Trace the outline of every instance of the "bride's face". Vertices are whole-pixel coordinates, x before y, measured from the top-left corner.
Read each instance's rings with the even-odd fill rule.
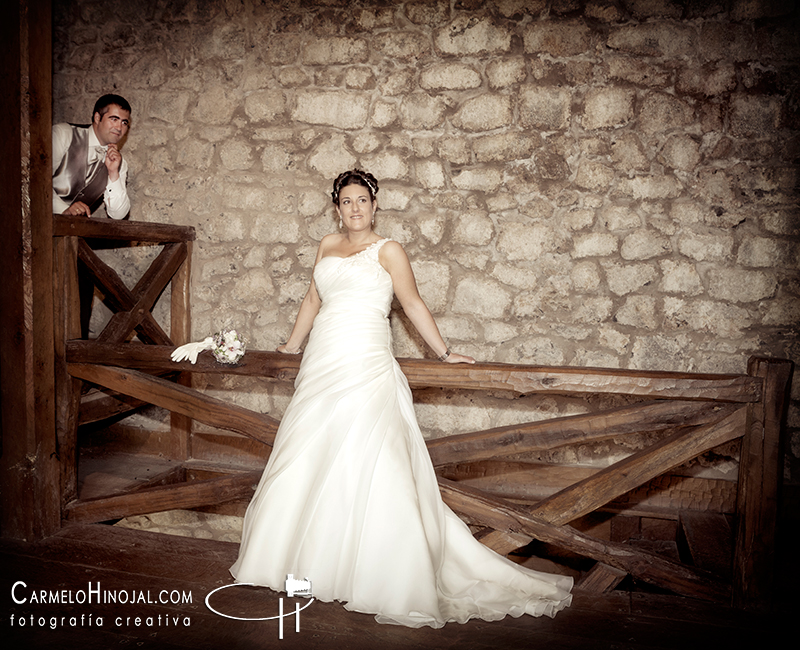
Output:
[[[369,189],[357,184],[351,184],[341,189],[339,195],[339,203],[336,209],[343,222],[343,226],[348,230],[355,231],[360,231],[371,228],[372,219],[378,202],[370,200]]]

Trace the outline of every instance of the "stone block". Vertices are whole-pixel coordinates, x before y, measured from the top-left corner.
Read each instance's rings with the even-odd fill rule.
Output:
[[[486,167],[483,168],[467,169],[452,172],[452,184],[457,188],[463,190],[469,190],[485,192],[495,192],[503,184],[503,173],[501,169]]]
[[[601,213],[601,222],[610,231],[626,230],[641,227],[641,219],[638,213],[628,206],[620,205],[609,205],[604,207]]]
[[[576,186],[595,191],[603,191],[607,189],[614,179],[615,174],[613,168],[596,161],[588,160],[583,160],[579,165],[574,182]]]
[[[678,293],[690,296],[702,293],[704,290],[703,284],[699,274],[694,264],[688,262],[684,262],[668,259],[659,261],[662,274],[662,279],[659,289],[664,292],[669,293]]]
[[[385,56],[398,61],[413,61],[427,56],[430,52],[430,41],[423,33],[409,31],[398,31],[394,30],[373,35],[371,41],[372,45]]]
[[[283,91],[277,90],[265,90],[252,93],[247,96],[244,103],[245,112],[250,119],[255,122],[271,122],[283,114],[285,110],[285,97]]]
[[[744,330],[753,324],[748,311],[734,305],[706,300],[685,301],[679,298],[667,297],[664,301],[665,325],[673,329],[683,329],[688,328],[694,331],[706,331],[711,333],[715,336],[729,338],[740,338]]]
[[[438,63],[423,69],[420,75],[420,87],[426,90],[466,90],[480,87],[482,81],[480,73],[471,66],[460,63]]]
[[[442,96],[432,96],[426,93],[417,92],[406,96],[401,103],[399,111],[401,124],[404,129],[414,131],[437,128],[441,127],[445,117],[448,102]]]
[[[245,142],[241,140],[230,140],[223,143],[220,149],[220,158],[224,168],[228,170],[245,170],[250,168],[253,164],[252,153],[252,148]]]
[[[452,122],[456,127],[473,132],[481,132],[494,130],[511,124],[513,117],[511,97],[507,95],[483,94],[465,101],[459,108],[452,118]]]
[[[638,200],[659,200],[677,198],[682,195],[683,187],[678,179],[670,175],[654,175],[652,176],[636,176],[632,178],[623,178],[618,181],[615,190],[615,196],[630,198]]]
[[[703,232],[683,231],[678,238],[677,249],[683,255],[698,261],[708,261],[712,262],[725,261],[730,258],[734,244],[733,236],[727,232]]]
[[[687,66],[679,71],[676,83],[676,89],[680,92],[698,96],[713,97],[733,91],[736,87],[737,82],[735,66],[729,62],[716,62],[707,64],[701,67]]]
[[[520,57],[513,58],[493,58],[486,67],[486,74],[490,88],[495,89],[504,88],[524,82],[527,76],[527,66],[524,58]]]
[[[187,92],[156,92],[151,97],[148,108],[147,116],[171,124],[179,125],[184,123],[187,109],[191,100],[191,94]]]
[[[465,13],[459,15],[448,25],[435,31],[434,40],[436,48],[443,54],[449,55],[464,56],[482,54],[501,54],[509,51],[511,46],[511,31],[505,27],[497,25],[489,19],[470,15]]]
[[[472,141],[472,146],[477,162],[500,162],[527,159],[541,143],[541,139],[538,135],[525,132],[506,131],[506,132],[478,137]]]
[[[495,282],[484,278],[465,277],[457,282],[452,308],[455,313],[470,315],[480,318],[498,319],[504,317],[511,303],[511,297],[508,291]]]
[[[671,244],[669,238],[650,230],[643,229],[635,232],[624,238],[620,253],[624,260],[637,260],[648,259],[662,255],[671,252]]]
[[[773,274],[760,271],[753,271],[735,268],[715,268],[708,271],[708,279],[709,283],[708,292],[711,297],[720,300],[745,303],[757,301],[772,297],[777,289],[777,283]]]
[[[370,120],[371,126],[378,129],[385,129],[394,125],[399,121],[399,115],[397,105],[393,103],[379,100],[374,103]]]
[[[504,254],[509,261],[522,260],[536,260],[546,253],[555,251],[563,241],[564,234],[556,231],[548,225],[541,223],[528,224],[515,222],[505,222],[500,225],[497,247],[498,251]]]
[[[614,163],[626,172],[648,170],[650,166],[650,162],[646,154],[640,139],[634,132],[615,134],[611,144],[611,156]]]
[[[797,257],[799,249],[796,242],[763,237],[745,236],[740,244],[737,256],[737,263],[742,266],[750,267],[771,268],[798,269],[798,263]]]
[[[610,298],[603,296],[595,296],[591,297],[581,296],[576,296],[576,304],[573,312],[575,321],[579,323],[593,324],[597,324],[609,321],[612,315],[613,303]]]
[[[359,129],[366,126],[369,113],[369,97],[363,94],[350,92],[328,91],[302,91],[297,95],[296,104],[292,111],[292,119],[298,122],[331,126],[343,129]]]
[[[607,40],[607,47],[638,56],[663,57],[679,59],[695,56],[698,39],[695,29],[691,26],[672,22],[648,22],[617,27],[612,27]]]
[[[546,54],[558,58],[563,57],[578,56],[590,50],[592,43],[592,32],[588,25],[582,21],[572,20],[574,21],[540,21],[529,23],[522,34],[525,54]]]
[[[444,170],[441,164],[438,160],[421,160],[414,163],[415,173],[415,177],[419,186],[425,189],[442,189],[445,185],[445,177]]]
[[[618,241],[616,237],[609,233],[590,233],[575,237],[574,248],[572,254],[573,258],[598,257],[602,257],[610,255],[616,252],[618,248]]]
[[[521,289],[529,290],[536,286],[537,282],[536,272],[529,268],[506,264],[495,264],[491,270],[490,275],[504,284]]]
[[[493,222],[486,212],[472,210],[465,213],[460,214],[455,218],[452,238],[453,242],[463,244],[475,246],[480,246],[487,245],[492,239],[495,231]]]
[[[672,135],[666,142],[660,152],[660,161],[674,169],[688,172],[693,170],[699,163],[701,159],[700,146],[693,138],[687,135]]]
[[[730,111],[730,132],[732,136],[742,138],[764,138],[774,136],[779,126],[783,101],[780,97],[770,96],[735,95],[731,98]]]
[[[375,154],[363,157],[364,168],[368,170],[380,181],[391,179],[408,180],[409,174],[408,156],[399,152],[391,150],[382,150]]]
[[[565,129],[568,125],[571,114],[571,105],[572,97],[570,91],[564,88],[542,86],[523,85],[519,93],[519,116],[520,124],[524,127],[544,130],[548,131]]]
[[[570,274],[573,288],[577,291],[583,292],[594,291],[600,287],[601,279],[599,268],[595,262],[587,261],[576,263]]]
[[[649,134],[668,132],[689,125],[694,119],[694,112],[691,106],[680,99],[664,93],[651,93],[644,99],[638,118],[638,126],[644,133]]]
[[[668,67],[654,63],[648,60],[644,60],[623,56],[614,56],[608,62],[608,74],[611,79],[618,79],[638,85],[650,87],[661,87],[669,84],[671,76],[671,71]]]
[[[327,65],[361,63],[367,62],[369,52],[367,41],[361,38],[340,36],[333,37],[315,38],[307,41],[302,48],[302,60],[305,65]]]
[[[241,101],[237,94],[221,86],[213,86],[204,90],[200,96],[197,103],[191,112],[192,119],[198,122],[208,124],[228,124]]]
[[[447,264],[434,261],[412,261],[412,266],[420,295],[430,310],[435,313],[441,313],[446,309],[451,277],[450,269]]]
[[[357,160],[345,147],[345,137],[340,134],[335,134],[329,138],[319,143],[312,151],[308,158],[308,166],[321,174],[324,178],[333,179],[344,169],[351,169],[355,164]]]
[[[633,117],[633,107],[635,96],[634,91],[629,89],[609,87],[611,88],[593,88],[586,93],[582,123],[583,128],[587,130],[606,128],[614,128],[626,125]]]
[[[656,297],[647,295],[629,295],[623,305],[616,313],[614,317],[615,321],[621,324],[644,329],[656,329],[658,323],[656,309]]]

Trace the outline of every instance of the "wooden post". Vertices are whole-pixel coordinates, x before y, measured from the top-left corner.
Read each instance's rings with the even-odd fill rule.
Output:
[[[737,502],[738,520],[734,561],[732,593],[734,607],[764,610],[770,606],[774,580],[774,559],[777,500],[782,474],[781,449],[781,432],[786,403],[786,396],[793,364],[787,360],[752,357],[748,364],[748,374],[763,379],[762,400],[748,406],[748,419],[741,449]]]
[[[0,147],[0,182],[3,199],[3,236],[0,240],[0,263],[2,267],[0,337],[0,388],[2,392],[2,456],[0,460],[2,501],[0,532],[4,537],[30,540],[44,538],[60,528],[60,501],[59,468],[56,456],[53,347],[51,136],[52,53],[51,13],[49,0],[22,0],[0,5],[0,69],[4,91],[0,96],[0,119],[5,129]]]
[[[77,497],[77,433],[82,381],[71,377],[67,369],[66,342],[71,339],[79,339],[81,334],[80,311],[77,264],[78,260],[78,238],[73,236],[53,238],[53,277],[55,382],[56,410],[55,424],[61,473],[61,508]]]
[[[191,281],[191,264],[193,245],[191,241],[186,241],[186,257],[183,263],[171,280],[171,311],[170,336],[174,345],[179,346],[191,341],[191,310],[190,303]],[[172,442],[170,448],[172,457],[178,460],[188,460],[191,456],[192,419],[177,412],[171,412],[170,417],[171,438]],[[193,373],[184,372],[179,376],[178,384],[191,388]]]

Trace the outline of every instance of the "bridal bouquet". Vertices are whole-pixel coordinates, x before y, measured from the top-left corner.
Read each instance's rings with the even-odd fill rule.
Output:
[[[235,329],[220,330],[212,336],[214,346],[212,349],[212,353],[217,361],[221,363],[233,364],[238,362],[245,353],[245,342]]]
[[[223,329],[199,342],[190,343],[177,347],[171,354],[171,359],[175,362],[188,360],[195,365],[199,353],[204,350],[211,350],[214,357],[219,363],[234,364],[241,359],[245,352],[245,341],[235,329]]]

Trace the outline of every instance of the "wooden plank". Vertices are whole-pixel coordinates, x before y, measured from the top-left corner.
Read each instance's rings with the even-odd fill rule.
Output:
[[[601,440],[633,433],[656,431],[677,426],[703,424],[717,419],[736,407],[702,402],[661,400],[596,412],[501,427],[482,431],[449,436],[429,441],[428,448],[434,466],[458,461],[462,462],[493,458],[525,452],[548,450],[561,446]]]
[[[269,445],[274,441],[274,435],[280,422],[264,414],[259,414],[162,379],[136,371],[104,366],[70,363],[68,368],[71,375],[100,385],[169,410],[177,412],[218,428],[237,432]]]
[[[488,528],[479,531],[474,537],[483,544],[497,553],[504,556],[513,551],[528,544],[533,539],[529,536],[505,531],[499,531]]]
[[[733,600],[736,607],[762,609],[769,607],[775,571],[774,563],[775,533],[777,514],[777,497],[783,472],[781,437],[787,402],[787,392],[794,364],[788,360],[753,357],[749,361],[748,372],[764,382],[763,400],[749,408],[749,421],[741,452],[739,476],[738,511],[739,516],[734,559],[733,585]]]
[[[284,381],[292,381],[296,376],[299,369],[301,356],[253,350],[248,350],[244,357],[236,364],[224,364],[217,362],[209,351],[201,352],[195,365],[185,361],[177,363],[169,359],[174,347],[163,345],[145,345],[134,342],[122,344],[102,344],[90,341],[71,340],[67,345],[68,358],[71,362],[92,364],[97,363],[110,366],[123,367],[151,372],[168,370],[186,372],[219,373],[250,376],[269,377]]]
[[[499,530],[528,535],[536,539],[605,563],[645,581],[681,594],[712,600],[728,599],[731,591],[723,582],[710,574],[660,557],[646,551],[634,549],[627,545],[604,541],[582,533],[569,526],[558,526],[551,524],[504,500],[488,496],[481,492],[439,477],[439,485],[444,500],[452,509],[466,518],[469,523],[486,526]]]
[[[624,571],[601,562],[597,562],[580,580],[576,587],[582,591],[599,594],[610,593],[628,574]]]
[[[87,238],[159,243],[193,241],[195,237],[195,229],[190,226],[184,226],[128,220],[114,220],[103,218],[72,217],[61,215],[53,215],[53,236],[75,236]]]
[[[546,368],[496,363],[462,364],[447,364],[421,359],[397,359],[413,388],[440,387],[510,391],[522,393],[612,393],[647,396],[660,399],[728,401],[738,403],[748,403],[759,400],[762,382],[759,378],[742,375],[714,375],[605,369],[569,368]],[[140,369],[157,369],[176,368],[187,371],[273,377],[283,380],[293,380],[303,355],[286,355],[274,352],[251,350],[236,365],[216,364],[209,352],[201,353],[195,366],[187,362],[176,365],[168,358],[172,348],[149,346],[147,350],[132,349],[127,353],[108,351],[112,355],[107,364],[114,365],[127,362]],[[91,362],[103,354],[99,348],[93,351],[83,347],[81,361]],[[78,354],[77,346],[71,353]]]
[[[53,292],[54,300],[54,340],[56,431],[59,451],[61,494],[61,507],[77,496],[77,432],[82,382],[69,375],[67,368],[66,340],[81,336],[80,303],[77,268],[78,252],[78,243],[75,237],[53,238],[54,272]]]
[[[186,258],[186,249],[182,243],[171,243],[166,245],[144,273],[130,293],[133,303],[121,313],[116,314],[98,337],[99,342],[122,343],[134,329],[138,327],[152,310],[154,305],[175,273]],[[173,343],[167,338],[167,344]]]
[[[131,493],[89,500],[71,502],[66,509],[67,520],[76,523],[89,523],[105,521],[130,516],[176,509],[188,509],[221,503],[235,499],[252,496],[254,487],[260,479],[262,471],[246,473],[184,484],[166,486],[140,490]]]
[[[540,502],[532,513],[543,520],[556,524],[565,524],[594,510],[615,498],[629,491],[712,448],[743,435],[746,418],[746,408],[739,409],[716,423],[701,426],[689,433],[679,432],[627,457],[570,487]]]
[[[53,319],[51,115],[52,111],[52,44],[50,2],[5,3],[0,28],[2,33],[3,91],[0,95],[0,111],[4,132],[0,148],[0,181],[3,199],[2,213],[3,231],[0,241],[1,284],[0,289],[0,390],[3,406],[0,421],[0,490],[4,504],[0,512],[0,529],[4,536],[33,539],[51,534],[60,527],[59,472],[55,434]]]
[[[170,337],[174,345],[179,346],[191,342],[191,268],[193,243],[190,241],[185,243],[186,254],[183,263],[174,275],[171,282],[170,309]],[[193,421],[190,417],[176,412],[170,412],[170,421],[171,439],[173,447],[170,452],[171,457],[187,460],[192,456],[191,442]],[[193,373],[181,373],[177,380],[180,385],[192,389]]]
[[[683,536],[685,540],[694,565],[721,577],[726,580],[730,580],[733,545],[733,538],[731,529],[727,518],[722,514],[693,511],[681,511],[679,520]]]
[[[412,388],[436,387],[512,391],[523,394],[534,393],[584,394],[605,393],[647,396],[656,399],[690,399],[727,401],[750,403],[760,399],[761,381],[745,375],[724,375],[571,367],[543,367],[492,363],[460,364],[454,365],[419,359],[397,359]]]
[[[450,465],[437,468],[437,474],[447,478],[484,491],[489,494],[518,502],[535,503],[553,495],[571,485],[594,475],[600,471],[601,467],[567,466],[551,464],[492,460],[475,463]],[[602,510],[608,512],[636,511],[640,514],[650,513],[663,517],[677,519],[679,511],[686,509],[700,510],[718,513],[734,513],[736,509],[736,482],[724,480],[665,474],[656,477],[603,506]]]

